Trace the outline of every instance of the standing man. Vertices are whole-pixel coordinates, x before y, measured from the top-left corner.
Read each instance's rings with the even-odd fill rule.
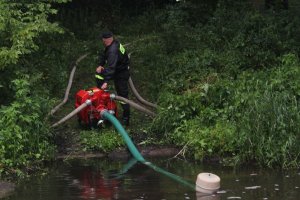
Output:
[[[114,39],[112,32],[108,31],[102,33],[102,41],[105,47],[103,54],[99,58],[99,64],[96,70],[96,76],[97,87],[103,89],[107,89],[107,82],[110,80],[114,80],[114,83],[117,94],[120,96],[128,99],[128,82],[130,74],[129,73],[129,59],[128,55],[123,46],[120,42]],[[130,108],[129,104],[122,104],[123,112],[122,121],[124,125],[128,126],[130,117]]]

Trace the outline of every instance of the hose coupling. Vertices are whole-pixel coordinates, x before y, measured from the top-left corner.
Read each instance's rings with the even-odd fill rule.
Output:
[[[103,119],[103,114],[106,112],[108,112],[108,110],[104,109],[100,111],[100,115]]]
[[[113,115],[115,114],[115,111],[113,110],[108,110],[109,113]]]
[[[116,95],[114,94],[110,94],[110,98],[113,99],[117,98],[116,97]]]
[[[92,103],[93,102],[89,99],[88,98],[85,102],[86,105],[91,105]]]

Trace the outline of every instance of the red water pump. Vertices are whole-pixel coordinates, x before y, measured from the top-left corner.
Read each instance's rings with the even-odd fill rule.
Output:
[[[103,90],[96,87],[95,87],[85,90],[81,90],[76,93],[76,98],[75,107],[77,108],[88,100],[92,101],[91,102],[91,105],[86,107],[77,114],[78,116],[78,120],[81,124],[91,126],[93,126],[99,122],[103,122],[100,115],[101,111],[106,110],[117,117],[117,105],[115,101],[111,99],[111,94],[108,92]]]

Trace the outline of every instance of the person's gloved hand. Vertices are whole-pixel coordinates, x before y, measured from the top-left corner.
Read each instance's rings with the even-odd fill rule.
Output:
[[[98,73],[102,73],[100,72],[104,71],[104,67],[100,66],[99,65],[96,69],[97,74]]]
[[[108,84],[105,82],[104,82],[101,87],[102,90],[105,90],[107,88]]]

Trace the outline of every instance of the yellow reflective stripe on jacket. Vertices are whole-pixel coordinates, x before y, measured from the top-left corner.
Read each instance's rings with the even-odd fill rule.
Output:
[[[125,49],[121,43],[119,49],[122,54],[126,53],[125,52]]]
[[[95,76],[96,79],[104,80],[105,79],[101,76],[97,74]]]

